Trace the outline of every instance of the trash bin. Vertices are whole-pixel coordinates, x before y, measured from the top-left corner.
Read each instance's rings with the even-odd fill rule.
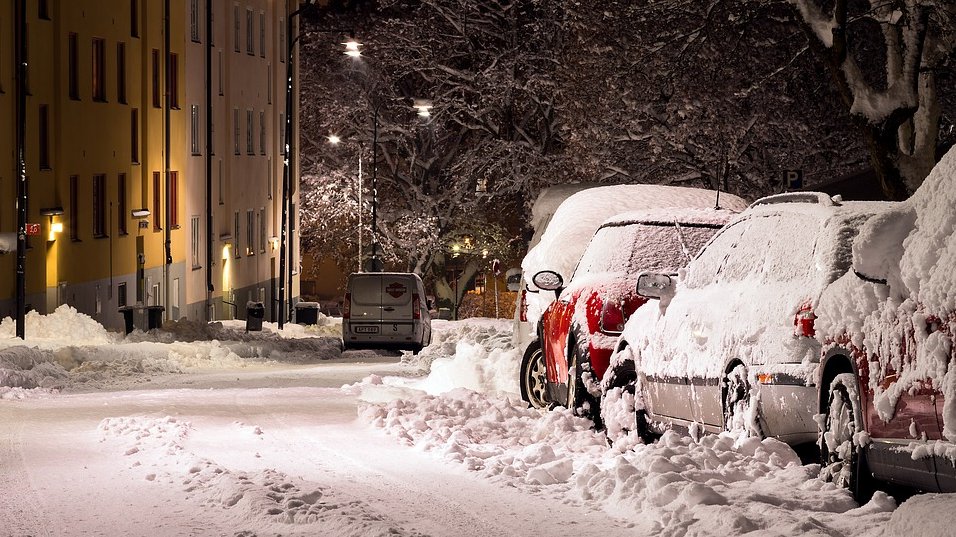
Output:
[[[306,302],[298,302],[295,306],[295,315],[296,323],[302,325],[313,325],[317,324],[319,304],[315,302]]]
[[[249,301],[246,306],[246,331],[261,331],[265,312],[263,303],[259,302],[253,302]]]
[[[155,305],[146,307],[147,313],[147,331],[152,329],[161,328],[163,323],[163,318],[164,306]]]
[[[119,308],[119,311],[123,316],[125,327],[125,333],[129,334],[133,331],[134,327],[134,314],[135,308],[132,306],[124,306]]]

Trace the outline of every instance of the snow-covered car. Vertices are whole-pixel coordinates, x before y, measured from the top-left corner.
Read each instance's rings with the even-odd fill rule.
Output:
[[[589,417],[599,425],[600,380],[604,375],[615,342],[629,316],[648,300],[635,293],[636,276],[643,271],[675,271],[686,264],[715,233],[737,213],[728,210],[685,208],[670,208],[628,212],[610,218],[594,233],[567,285],[559,272],[548,270],[538,272],[532,279],[540,289],[554,292],[558,296],[541,317],[539,339],[543,351],[538,361],[527,360],[522,364],[520,383],[532,406],[542,408],[555,404],[574,409],[580,415]]]
[[[569,185],[563,188],[553,187],[540,195],[532,211],[535,234],[530,243],[530,248],[522,262],[524,286],[516,305],[514,342],[523,352],[523,363],[539,363],[542,358],[538,325],[542,314],[555,299],[555,293],[542,291],[530,279],[541,270],[551,270],[566,277],[572,273],[590,239],[601,224],[609,217],[630,211],[672,207],[693,207],[707,209],[719,207],[740,212],[747,207],[747,201],[730,194],[696,188],[655,185],[626,185],[594,186],[581,190],[580,185]],[[529,402],[528,391],[522,388],[522,397]]]
[[[611,359],[611,369],[603,381],[603,417],[611,440],[630,430],[643,437],[677,426],[695,433],[737,430],[759,436],[773,436],[793,445],[816,441],[816,378],[824,335],[815,329],[815,309],[828,287],[850,268],[850,244],[862,224],[888,205],[880,202],[844,202],[821,193],[807,192],[776,195],[759,200],[722,229],[678,275],[651,271],[638,276],[637,294],[660,300],[656,307],[644,306],[628,322]]]
[[[853,270],[834,285],[820,305],[818,324],[835,336],[826,342],[819,386],[820,444],[824,476],[850,489],[857,499],[864,502],[875,489],[874,478],[930,491],[956,492],[956,335],[956,159],[956,151],[949,152],[911,198],[867,223],[853,245]]]

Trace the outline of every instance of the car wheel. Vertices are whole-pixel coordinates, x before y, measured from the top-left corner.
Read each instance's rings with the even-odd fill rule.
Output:
[[[520,369],[520,386],[522,399],[529,403],[531,408],[548,408],[550,403],[547,393],[547,385],[546,366],[543,351],[539,342],[535,341],[529,345],[524,354]]]
[[[757,398],[750,384],[745,366],[738,363],[727,372],[723,381],[722,400],[724,427],[725,431],[742,432],[748,436],[763,437],[759,421],[757,405]]]
[[[601,419],[604,425],[608,445],[620,444],[630,437],[635,437],[645,444],[651,443],[656,439],[649,431],[646,412],[643,408],[637,409],[637,380],[632,361],[628,361],[613,368],[606,373],[605,383],[600,402],[600,409]]]
[[[864,432],[856,375],[850,373],[843,373],[836,376],[830,384],[826,407],[822,411],[824,422],[819,441],[821,460],[821,477],[849,490],[855,499],[862,504],[869,500],[874,490],[872,478],[867,466],[864,446],[859,443],[860,434]]]
[[[587,350],[576,344],[569,361],[569,369],[567,399],[568,408],[572,410],[572,414],[590,419],[594,424],[595,429],[599,430],[604,429],[600,411],[600,399],[589,392],[584,382],[585,375],[589,375],[593,386],[597,381],[590,369],[590,362]]]

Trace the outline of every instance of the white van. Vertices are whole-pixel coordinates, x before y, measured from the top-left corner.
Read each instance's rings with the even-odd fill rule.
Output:
[[[393,348],[417,352],[431,343],[431,319],[422,280],[416,273],[404,273],[371,272],[367,273],[354,273],[349,276],[342,315],[343,349],[366,348]]]

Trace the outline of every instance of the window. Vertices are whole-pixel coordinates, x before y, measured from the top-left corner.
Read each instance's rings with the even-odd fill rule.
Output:
[[[270,61],[267,66],[267,104],[272,104],[272,100],[273,86],[274,83],[273,78],[273,69]]]
[[[194,42],[200,42],[200,38],[198,4],[198,0],[190,0],[190,30],[191,40]]]
[[[255,255],[255,238],[256,234],[254,225],[255,223],[255,212],[251,209],[247,209],[247,219],[246,226],[247,230],[246,243],[246,255],[248,256]]]
[[[280,62],[286,62],[285,58],[288,53],[288,49],[286,45],[286,27],[284,18],[280,18],[279,29],[280,34],[279,37],[279,54]]]
[[[45,20],[50,20],[50,3],[46,0],[39,0],[37,3],[37,18]]]
[[[259,245],[260,253],[266,253],[266,244],[267,244],[265,223],[266,217],[264,208],[260,208],[257,221],[259,232]]]
[[[79,221],[78,186],[78,176],[73,175],[69,177],[70,199],[70,209],[69,213],[70,235],[71,240],[75,241],[79,241]]]
[[[162,104],[160,79],[161,81],[160,60],[160,51],[157,49],[152,49],[152,103],[154,108],[161,108]]]
[[[215,120],[214,105],[210,104],[209,109],[209,120],[208,124],[209,130],[208,140],[209,144],[208,149],[209,155],[215,155]]]
[[[234,257],[239,258],[240,256],[240,248],[239,246],[241,241],[240,226],[240,214],[237,210],[234,213]]]
[[[247,8],[246,15],[246,52],[250,55],[255,55],[255,42],[254,38],[255,34],[254,15],[252,8]]]
[[[106,230],[106,219],[107,215],[106,208],[106,174],[97,174],[93,176],[92,209],[92,228],[93,236],[97,238],[105,237],[107,235]]]
[[[240,9],[238,4],[234,4],[234,52],[240,52],[240,29],[241,25],[240,20]]]
[[[286,131],[285,124],[285,117],[284,113],[280,113],[279,126],[279,133],[278,131],[279,138],[280,152],[282,155],[286,155],[286,150],[285,135]]]
[[[253,133],[254,123],[254,114],[252,110],[247,110],[246,119],[246,135],[246,146],[247,154],[251,155],[255,153],[254,148],[254,137]]]
[[[224,205],[224,198],[225,190],[224,177],[222,169],[222,162],[221,158],[218,162],[218,201],[219,205]]]
[[[192,268],[197,269],[201,268],[200,260],[201,242],[201,238],[200,215],[193,215],[191,218],[190,232],[191,230],[191,244],[190,244]]]
[[[179,224],[178,215],[179,211],[178,206],[178,171],[169,171],[169,199],[168,201],[170,213],[169,220],[169,224],[172,229],[179,229]]]
[[[128,234],[127,218],[129,217],[128,213],[127,192],[127,178],[125,173],[118,174],[117,187],[117,230],[120,235],[124,235]]]
[[[274,177],[275,171],[273,168],[273,160],[271,156],[268,159],[268,174],[267,172],[268,190],[267,195],[268,199],[273,199],[274,181]]]
[[[215,45],[215,41],[214,37],[215,33],[215,4],[211,6],[208,14],[209,18],[209,27],[210,31],[208,37],[210,45]]]
[[[126,44],[120,41],[117,45],[116,55],[117,67],[117,101],[123,104],[127,104],[127,96],[126,57]]]
[[[178,95],[178,54],[174,53],[169,53],[169,71],[168,76],[169,106],[173,109],[180,110]]]
[[[259,22],[260,44],[260,56],[264,58],[266,54],[266,35],[265,16],[265,12],[259,11]]]
[[[153,172],[153,205],[152,209],[153,225],[153,230],[158,231],[162,229],[161,224],[161,195],[162,189],[161,172]]]
[[[117,304],[120,308],[127,305],[127,285],[124,281],[123,283],[118,284],[117,291]]]
[[[130,20],[131,22],[131,36],[138,38],[140,34],[139,31],[139,0],[131,0],[130,10],[131,16]]]
[[[50,147],[49,124],[49,112],[48,105],[43,104],[39,106],[38,132],[39,140],[39,147],[38,156],[40,169],[47,170],[51,169],[50,162]]]
[[[131,131],[130,135],[131,149],[131,161],[134,163],[139,163],[139,146],[138,109],[134,108],[131,111]]]
[[[92,38],[92,96],[94,101],[106,102],[106,92],[105,53],[105,40],[101,38]]]
[[[74,100],[79,100],[78,68],[78,37],[76,33],[70,33],[68,41],[68,85],[69,97]]]
[[[260,136],[260,152],[262,155],[266,155],[266,128],[265,115],[264,111],[260,110],[259,116]]]
[[[218,79],[219,95],[222,96],[224,95],[224,88],[223,79],[224,81],[223,72],[223,54],[222,50],[218,50]]]
[[[241,132],[239,121],[240,116],[240,112],[238,108],[234,108],[233,118],[234,136],[234,155],[241,155],[240,146],[240,130]]]
[[[191,143],[191,151],[192,155],[201,155],[200,146],[201,146],[200,137],[200,114],[199,105],[194,104],[190,106],[190,121]]]

